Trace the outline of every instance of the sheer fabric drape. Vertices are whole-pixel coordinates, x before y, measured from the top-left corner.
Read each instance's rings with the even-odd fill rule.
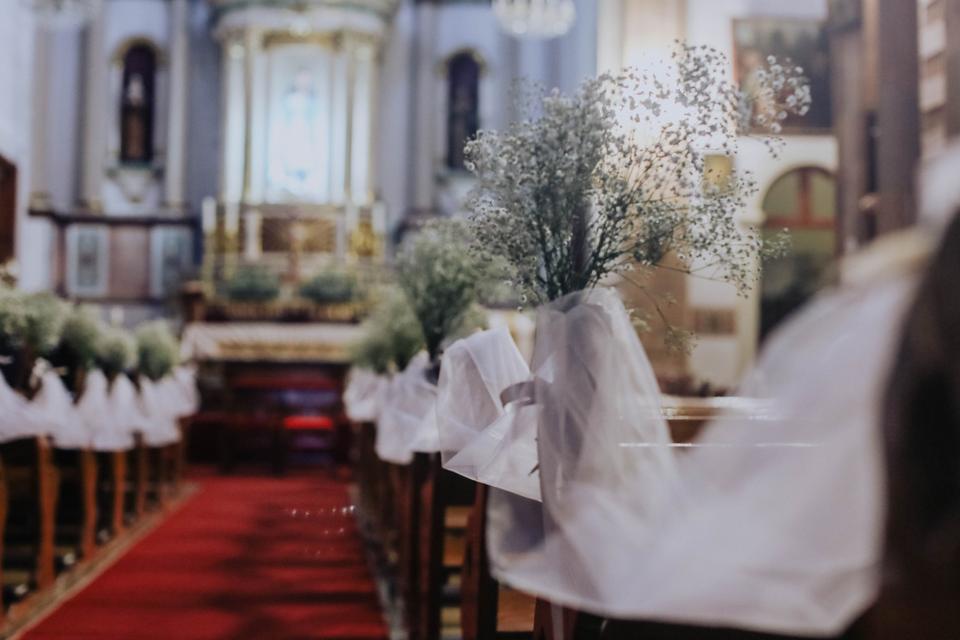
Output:
[[[589,295],[546,307],[539,316],[533,369],[539,413],[537,442],[542,499],[540,503],[503,491],[491,491],[487,541],[494,575],[501,581],[564,605],[611,617],[675,621],[815,636],[839,633],[869,605],[876,593],[883,505],[877,407],[901,317],[913,294],[914,276],[904,274],[867,285],[849,286],[821,297],[772,337],[739,395],[765,399],[764,417],[730,414],[710,424],[695,449],[675,457],[668,447],[655,382],[626,316],[611,297]]]
[[[439,446],[434,413],[437,391],[437,387],[429,382],[426,376],[429,365],[429,358],[423,351],[411,361],[405,370],[393,377],[387,390],[377,429],[375,449],[379,459],[396,464],[407,464],[412,460],[414,452],[433,446],[435,451]]]

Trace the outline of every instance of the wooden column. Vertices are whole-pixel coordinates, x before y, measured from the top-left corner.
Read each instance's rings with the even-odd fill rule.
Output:
[[[868,191],[867,178],[871,159],[867,153],[867,127],[868,95],[865,89],[867,69],[864,63],[865,40],[862,11],[859,0],[833,4],[829,24],[829,42],[832,108],[838,150],[837,165],[837,203],[836,230],[838,239],[837,248],[841,254],[856,250],[862,239],[861,200]]]
[[[918,78],[919,74],[917,2],[897,0],[878,0],[878,95],[877,124],[878,128],[877,171],[879,193],[878,232],[882,234],[911,225],[916,217],[915,191],[914,184],[916,167],[920,156]]]
[[[946,131],[948,140],[960,135],[960,0],[944,0],[946,36],[945,41],[946,74],[947,78],[946,97]]]

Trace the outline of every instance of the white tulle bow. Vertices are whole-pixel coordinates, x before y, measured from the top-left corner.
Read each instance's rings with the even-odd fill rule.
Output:
[[[436,401],[437,387],[428,380],[426,375],[429,367],[429,359],[426,353],[421,353],[412,360],[404,371],[394,376],[389,386],[377,426],[375,449],[379,459],[396,464],[408,464],[417,450],[438,450],[439,438],[436,432],[436,423],[432,417]]]
[[[343,395],[344,406],[347,417],[354,422],[376,422],[380,414],[391,379],[385,375],[378,374],[368,369],[358,368],[352,368]]]
[[[649,373],[623,317],[609,299],[588,298],[545,308],[538,318],[535,366],[542,504],[492,490],[488,515],[488,549],[495,578],[560,604],[606,616],[731,627],[797,635],[826,636],[839,634],[871,604],[877,591],[883,504],[878,411],[902,315],[911,299],[916,279],[902,275],[871,286],[851,287],[823,296],[772,336],[739,395],[766,399],[769,416],[761,421],[735,414],[712,422],[694,447],[682,456],[667,455],[662,427],[652,414]]]

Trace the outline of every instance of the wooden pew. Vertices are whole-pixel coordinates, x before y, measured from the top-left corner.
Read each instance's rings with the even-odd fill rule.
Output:
[[[411,626],[411,636],[423,640],[438,640],[441,634],[444,604],[459,604],[460,597],[459,584],[462,570],[469,508],[474,502],[475,484],[458,475],[443,469],[439,454],[419,454],[423,462],[423,474],[419,492],[419,536],[416,615],[417,626]]]
[[[0,587],[5,584],[3,577],[4,574],[3,569],[4,545],[5,531],[8,513],[8,499],[7,480],[2,461],[0,461]],[[5,612],[6,608],[3,593],[4,589],[0,588],[0,625],[4,625],[6,618]]]
[[[127,474],[124,486],[124,516],[125,524],[130,524],[142,517],[146,511],[150,478],[150,449],[145,445],[141,436],[137,435],[134,448],[127,452]]]
[[[53,453],[55,462],[60,474],[59,496],[57,506],[57,549],[72,550],[79,558],[88,559],[94,554],[96,547],[97,519],[97,460],[95,452],[88,449],[65,449],[55,448]]]
[[[125,509],[128,466],[128,452],[120,451],[96,452],[97,474],[97,485],[98,537],[102,543],[106,538],[120,536],[126,528],[124,515]]]
[[[517,592],[497,583],[489,572],[489,561],[486,553],[486,505],[490,488],[479,486],[471,517],[464,568],[463,601],[461,611],[461,629],[464,640],[492,638],[532,637],[536,640],[552,640],[558,636],[568,640],[594,640],[600,637],[604,622],[602,618],[567,608],[558,607],[545,600]],[[664,398],[664,411],[674,442],[685,443],[693,441],[707,421],[718,412],[717,401],[709,399]],[[624,635],[616,638],[644,638],[639,635]],[[562,625],[563,634],[556,634],[556,625]],[[505,606],[509,614],[503,615]]]
[[[536,601],[534,597],[498,584],[490,573],[486,544],[487,505],[490,488],[485,485],[476,484],[475,497],[467,522],[461,579],[461,603],[460,624],[462,640],[477,640],[498,639],[509,640],[533,637]]]
[[[424,454],[416,454],[409,465],[395,465],[392,470],[395,501],[395,509],[398,527],[398,546],[397,550],[400,591],[403,599],[405,620],[409,640],[420,640],[416,634],[420,631],[420,610],[418,601],[420,585],[420,564],[419,557],[421,532],[420,527],[422,521],[420,513],[421,501],[419,497],[426,472],[428,457]]]
[[[25,577],[31,588],[44,589],[52,585],[56,574],[55,553],[56,513],[58,494],[59,474],[54,463],[52,447],[46,437],[20,439],[0,445],[0,458],[3,462],[9,502],[9,518],[4,531],[4,568],[5,589],[12,586],[22,596],[22,585],[16,583]],[[19,575],[10,569],[20,569],[23,573]]]

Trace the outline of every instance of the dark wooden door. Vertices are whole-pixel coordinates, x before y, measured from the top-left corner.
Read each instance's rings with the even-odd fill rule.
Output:
[[[0,263],[4,263],[14,256],[16,212],[16,204],[17,170],[16,166],[0,155]]]

